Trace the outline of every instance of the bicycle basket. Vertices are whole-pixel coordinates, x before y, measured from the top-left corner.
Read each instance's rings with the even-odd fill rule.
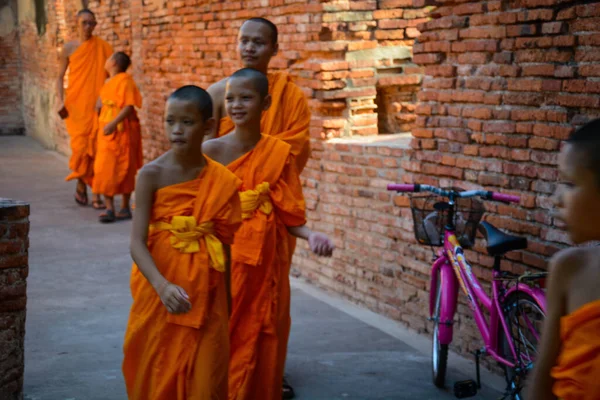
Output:
[[[439,207],[436,209],[435,204],[447,202],[447,199],[433,194],[411,196],[410,203],[413,219],[415,237],[419,244],[434,246],[443,246],[443,234],[446,223],[448,209]],[[474,198],[458,198],[456,201],[454,221],[456,237],[463,248],[471,248],[475,243],[475,237],[477,232],[477,228],[485,210],[481,201]],[[462,191],[461,189],[452,188],[455,190]]]

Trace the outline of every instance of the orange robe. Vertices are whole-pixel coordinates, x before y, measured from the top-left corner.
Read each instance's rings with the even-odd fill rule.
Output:
[[[291,323],[290,312],[290,286],[289,277],[290,259],[287,226],[299,226],[305,223],[305,208],[300,180],[290,146],[284,142],[269,136],[264,135],[254,149],[227,166],[242,180],[241,193],[243,222],[240,230],[236,233],[232,250],[232,314],[230,320],[230,338],[231,354],[229,374],[229,399],[264,400],[280,400],[286,350]]]
[[[93,35],[89,40],[82,43],[69,58],[68,86],[65,98],[65,106],[69,114],[65,122],[70,138],[70,143],[72,152],[69,163],[69,167],[72,172],[65,180],[82,179],[87,185],[92,186],[93,172],[93,161],[95,153],[95,142],[98,125],[97,114],[95,107],[100,91],[107,77],[104,67],[107,59],[112,55],[113,51],[109,43]]]
[[[562,346],[557,364],[552,370],[551,374],[554,379],[553,392],[558,398],[565,400],[595,400],[600,399],[600,386],[598,382],[600,378],[600,299],[583,306],[574,312],[561,318],[560,325],[560,331]]]
[[[207,164],[197,179],[159,189],[155,194],[148,243],[148,247],[159,270],[166,279],[184,289],[189,296],[192,307],[188,313],[176,315],[168,313],[156,292],[134,264],[130,281],[133,301],[125,337],[123,371],[129,400],[226,400],[228,391],[227,382],[229,346],[228,329],[228,310],[225,281],[223,273],[224,256],[221,243],[231,243],[241,220],[240,200],[238,192],[239,180],[223,166],[207,158]]]
[[[299,87],[293,83],[290,76],[283,72],[268,73],[269,87],[269,93],[272,97],[271,107],[261,117],[261,132],[282,140],[291,145],[291,152],[295,157],[297,168],[301,174],[310,156],[310,142],[309,127],[311,116],[306,97]],[[219,136],[223,136],[234,129],[234,125],[230,118],[227,116],[221,119],[219,127]]]
[[[124,107],[129,106],[140,108],[142,104],[142,99],[139,91],[130,74],[120,72],[105,83],[100,92],[102,107],[99,119],[99,127],[97,137],[97,150],[94,162],[94,176],[92,192],[112,197],[118,194],[131,194],[134,190],[136,173],[143,164],[140,124],[135,112],[118,125],[116,131],[109,135],[104,135],[103,130],[106,124],[114,120]]]

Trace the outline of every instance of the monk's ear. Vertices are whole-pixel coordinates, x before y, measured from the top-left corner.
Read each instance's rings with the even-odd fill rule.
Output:
[[[214,117],[210,117],[210,118],[204,121],[204,135],[205,137],[208,135],[212,135],[215,127],[215,121]]]
[[[273,57],[277,55],[279,50],[279,44],[277,43],[275,43],[273,47],[273,52],[271,57]]]
[[[263,99],[263,111],[267,111],[270,107],[272,103],[272,98],[270,94],[266,94],[268,95]]]

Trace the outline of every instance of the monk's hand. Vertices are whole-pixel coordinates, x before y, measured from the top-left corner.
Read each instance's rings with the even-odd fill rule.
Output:
[[[331,239],[326,235],[320,232],[312,232],[308,238],[309,245],[312,252],[320,256],[330,257],[332,254],[335,247]]]
[[[116,129],[117,124],[115,124],[111,121],[104,126],[104,135],[111,135]]]
[[[168,312],[172,314],[181,314],[189,312],[191,308],[191,304],[189,300],[189,297],[183,288],[171,283],[167,283],[159,292],[160,299],[167,309]]]

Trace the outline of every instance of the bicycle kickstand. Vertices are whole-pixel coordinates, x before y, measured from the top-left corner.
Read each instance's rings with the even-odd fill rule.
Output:
[[[480,368],[480,356],[485,353],[485,350],[481,350],[479,349],[474,352],[475,360],[476,371],[476,375],[477,389],[481,389]]]

